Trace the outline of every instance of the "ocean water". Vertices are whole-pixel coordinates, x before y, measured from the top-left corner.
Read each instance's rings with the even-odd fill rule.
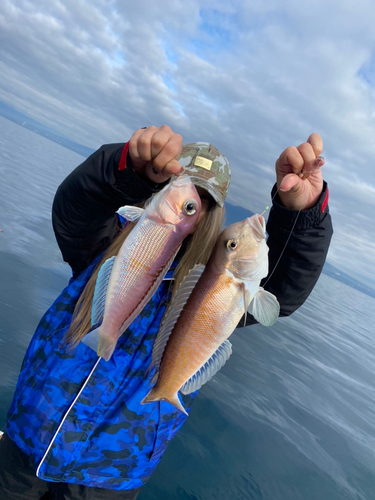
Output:
[[[267,500],[375,500],[375,342],[374,338],[375,300],[323,274],[305,305],[291,317],[282,319],[271,329],[259,325],[238,330],[232,335],[233,353],[226,365],[201,391],[183,428],[170,445],[157,470],[141,494],[139,500],[240,500],[244,499]],[[66,284],[70,275],[68,266],[63,263],[54,239],[50,218],[51,204],[57,185],[84,158],[20,126],[0,117],[0,229],[0,315],[0,428],[3,427],[24,353],[40,317]]]

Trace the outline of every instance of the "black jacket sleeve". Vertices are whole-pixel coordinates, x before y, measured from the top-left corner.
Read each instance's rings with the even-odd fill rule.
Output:
[[[333,232],[328,205],[328,187],[324,181],[323,190],[317,205],[308,210],[298,212],[284,208],[281,204],[274,185],[271,197],[275,196],[267,224],[269,255],[269,276],[262,281],[261,286],[276,296],[280,304],[280,317],[288,316],[300,307],[305,301],[314,287],[321,273],[327,254]],[[257,322],[251,314],[247,315],[246,326]],[[238,326],[245,326],[243,318]]]
[[[108,247],[118,232],[118,217],[115,212],[120,207],[127,204],[132,205],[143,201],[150,197],[160,186],[153,188],[137,176],[132,167],[130,160],[127,156],[126,168],[119,170],[120,160],[126,144],[111,144],[103,146],[80,165],[62,182],[57,191],[54,199],[52,211],[52,221],[56,238],[64,259],[72,268],[74,273],[78,273],[87,267],[94,258]]]

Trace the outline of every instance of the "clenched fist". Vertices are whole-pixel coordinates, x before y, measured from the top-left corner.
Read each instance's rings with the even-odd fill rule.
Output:
[[[313,132],[306,142],[297,147],[288,147],[280,156],[275,165],[277,181],[278,193],[281,201],[286,208],[297,210],[306,210],[316,205],[323,188],[323,181],[321,168],[324,164],[324,159],[320,156],[323,150],[323,142],[319,134]]]
[[[181,152],[182,146],[182,138],[179,134],[175,133],[168,126],[164,125],[160,127],[151,126],[146,129],[138,129],[132,136],[129,142],[129,153],[134,169],[138,175],[155,183],[161,183],[166,181],[175,174],[179,174],[183,172],[183,168],[177,160]]]

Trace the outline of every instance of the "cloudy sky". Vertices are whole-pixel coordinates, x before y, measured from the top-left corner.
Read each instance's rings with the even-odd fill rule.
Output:
[[[95,148],[104,143],[126,141],[134,130],[142,126],[168,124],[188,142],[201,140],[213,142],[229,159],[233,169],[233,181],[228,201],[259,212],[270,202],[269,191],[274,181],[274,162],[284,148],[304,142],[311,132],[319,132],[324,139],[325,177],[330,187],[330,207],[333,215],[335,234],[328,258],[329,262],[370,285],[375,287],[375,110],[375,2],[371,0],[319,0],[304,2],[297,0],[161,0],[157,1],[143,0],[3,0],[0,5],[0,100],[81,144]]]

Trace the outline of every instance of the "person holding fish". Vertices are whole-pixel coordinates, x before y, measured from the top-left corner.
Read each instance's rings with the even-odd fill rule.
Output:
[[[212,144],[204,143],[182,144],[182,138],[168,127],[151,127],[135,131],[128,143],[104,145],[73,171],[58,189],[53,206],[53,226],[63,257],[72,267],[73,275],[68,285],[43,317],[27,350],[0,446],[0,498],[37,500],[58,499],[134,499],[152,474],[168,446],[186,419],[199,388],[217,372],[230,356],[231,346],[228,338],[236,327],[257,323],[272,325],[279,316],[288,316],[306,300],[322,270],[332,234],[328,204],[328,189],[321,176],[323,144],[319,134],[313,134],[301,146],[287,148],[276,162],[276,182],[267,228],[269,236],[267,248],[264,217],[256,215],[222,230],[225,200],[230,182],[229,162]]]

